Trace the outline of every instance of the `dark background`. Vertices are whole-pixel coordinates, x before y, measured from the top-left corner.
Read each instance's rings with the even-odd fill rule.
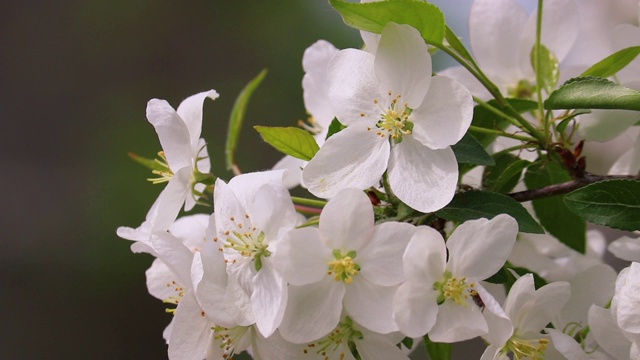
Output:
[[[239,147],[240,165],[245,172],[270,168],[281,156],[261,141],[251,125],[291,125],[305,116],[301,87],[303,50],[318,39],[327,39],[339,48],[362,46],[358,32],[345,26],[325,0],[233,1],[138,1],[122,0],[28,1],[4,2],[0,14],[0,170],[0,226],[0,359],[166,359],[162,330],[170,320],[164,305],[147,293],[144,272],[152,262],[151,256],[130,253],[130,242],[115,236],[117,226],[138,227],[161,188],[146,181],[149,171],[127,158],[128,151],[152,158],[160,148],[155,132],[144,116],[147,101],[154,97],[166,99],[176,107],[184,97],[213,88],[221,94],[220,99],[205,102],[203,136],[208,142],[215,174],[228,179],[231,175],[224,170],[223,151],[227,120],[233,101],[244,85],[265,67],[270,72],[250,104]],[[447,21],[463,35],[469,1],[457,1],[444,12],[456,13]]]

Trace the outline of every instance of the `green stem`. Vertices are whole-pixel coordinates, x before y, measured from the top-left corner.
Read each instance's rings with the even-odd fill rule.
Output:
[[[524,129],[524,127],[516,120],[499,109],[480,99],[474,96],[473,99],[477,104],[494,114],[499,117],[503,119],[520,128]]]
[[[298,197],[291,197],[292,201],[296,204],[312,206],[314,207],[323,208],[327,203],[327,201],[310,199]]]
[[[538,3],[536,30],[536,38],[534,59],[536,75],[536,88],[538,108],[539,116],[542,117],[544,132],[544,139],[549,139],[549,124],[548,117],[545,115],[542,94],[542,86],[543,82],[541,68],[541,39],[543,8],[543,0],[539,0]]]
[[[514,139],[526,142],[534,142],[537,140],[531,137],[518,135],[514,134],[510,134],[500,130],[487,129],[482,127],[470,126],[469,131],[477,133],[489,134],[494,135],[511,138]]]

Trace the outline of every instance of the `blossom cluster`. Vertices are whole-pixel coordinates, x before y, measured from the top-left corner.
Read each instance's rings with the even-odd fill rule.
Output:
[[[640,355],[640,242],[637,231],[607,245],[601,232],[582,223],[582,240],[558,230],[556,217],[571,217],[564,204],[537,202],[541,198],[553,199],[559,193],[554,186],[568,176],[567,191],[608,180],[636,182],[623,188],[633,199],[613,199],[632,208],[640,164],[640,143],[617,154],[609,176],[588,173],[582,151],[594,141],[619,141],[622,137],[637,136],[638,107],[614,102],[582,112],[582,107],[555,108],[553,101],[575,83],[616,86],[632,92],[640,88],[640,60],[633,60],[640,52],[640,3],[636,0],[592,1],[579,4],[573,0],[550,1],[530,15],[513,0],[474,0],[469,20],[471,52],[461,51],[454,35],[438,42],[435,35],[391,15],[423,8],[429,16],[441,14],[435,6],[416,0],[351,3],[331,0],[333,7],[353,6],[360,18],[390,18],[375,34],[362,22],[363,49],[338,49],[322,39],[304,51],[303,99],[310,116],[302,125],[304,136],[289,140],[290,131],[277,133],[290,152],[270,170],[239,173],[227,181],[211,173],[211,161],[201,134],[204,101],[220,96],[214,89],[187,97],[175,110],[166,100],[150,99],[145,114],[157,133],[162,149],[156,161],[133,155],[134,159],[153,170],[153,183],[167,183],[138,228],[119,227],[117,235],[132,242],[131,251],[150,254],[156,259],[146,273],[149,293],[164,302],[173,316],[164,333],[170,359],[228,359],[245,351],[256,359],[406,359],[424,341],[431,358],[449,358],[451,344],[480,337],[487,345],[480,359],[639,359]],[[437,48],[451,55],[462,64],[433,74],[431,54]],[[602,260],[606,250],[631,264],[618,273]],[[292,198],[289,189],[300,185],[315,198]],[[198,204],[210,211],[188,215]],[[557,181],[546,183],[539,178],[542,172]],[[482,112],[492,114],[488,125],[481,120]],[[606,93],[596,93],[595,97],[607,100]],[[624,225],[639,230],[638,222]]]

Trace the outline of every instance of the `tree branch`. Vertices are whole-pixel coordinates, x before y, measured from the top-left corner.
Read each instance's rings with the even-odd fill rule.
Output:
[[[601,181],[617,179],[625,179],[640,180],[640,176],[636,175],[605,175],[605,176],[586,173],[585,172],[584,177],[563,183],[550,185],[542,188],[523,191],[507,194],[519,202],[535,200],[561,194],[565,194],[590,184]]]

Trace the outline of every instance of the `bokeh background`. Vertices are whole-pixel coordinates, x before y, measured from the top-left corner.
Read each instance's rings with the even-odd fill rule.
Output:
[[[166,359],[166,348],[161,333],[172,315],[164,313],[165,305],[147,294],[144,272],[152,262],[151,256],[130,253],[130,242],[118,238],[114,232],[119,225],[138,227],[161,188],[146,181],[149,171],[127,158],[128,151],[151,158],[161,149],[152,126],[145,119],[146,101],[155,97],[166,99],[176,107],[185,96],[213,88],[222,95],[218,100],[205,102],[203,138],[207,139],[215,173],[227,179],[232,175],[224,169],[223,150],[227,121],[235,97],[245,84],[265,67],[270,73],[252,98],[240,142],[239,163],[244,171],[263,170],[273,165],[281,156],[261,141],[251,125],[292,125],[305,116],[301,87],[302,72],[301,60],[304,49],[319,39],[327,39],[339,48],[362,46],[358,32],[345,26],[326,0],[232,1],[173,1],[85,0],[51,1],[28,0],[4,2],[0,14],[0,197],[0,216],[0,359]],[[469,0],[433,1],[444,8],[449,24],[465,37]],[[445,55],[438,54],[434,66],[441,69]]]

